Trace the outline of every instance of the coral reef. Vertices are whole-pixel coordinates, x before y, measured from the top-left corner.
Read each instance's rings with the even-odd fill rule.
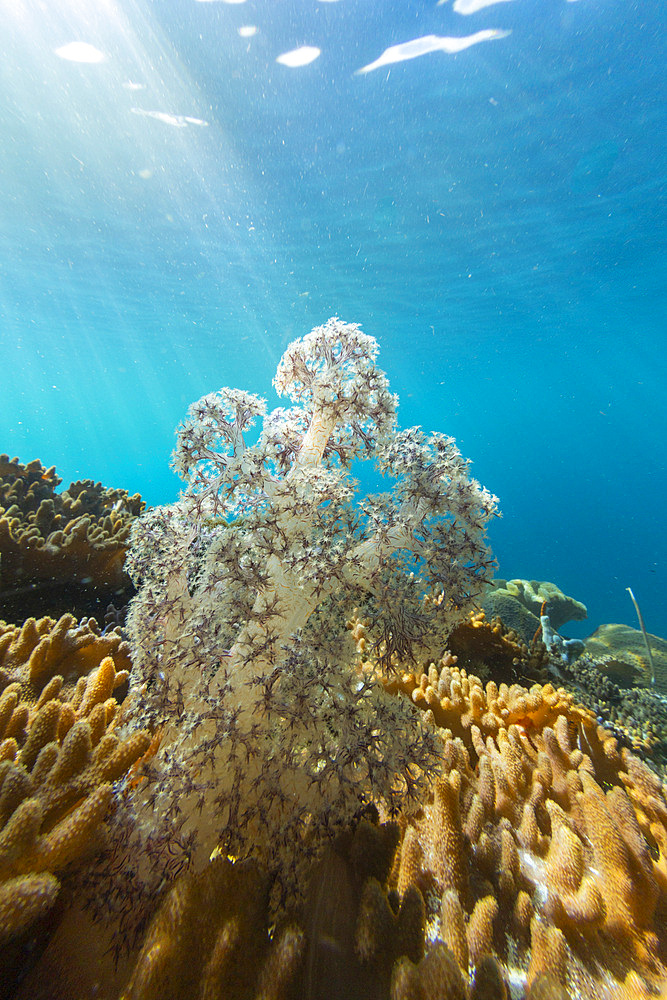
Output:
[[[438,726],[451,732],[455,736],[469,736],[474,725],[483,737],[496,735],[501,729],[517,723],[531,730],[553,724],[557,718],[566,713],[577,723],[594,722],[594,715],[575,703],[574,695],[561,688],[556,691],[551,684],[541,685],[537,684],[528,689],[518,684],[497,683],[491,680],[484,686],[480,679],[457,666],[457,658],[448,653],[441,660],[438,666],[431,664],[427,671],[403,672],[387,679],[384,684],[388,691],[403,691],[419,707],[430,712]]]
[[[0,683],[19,683],[22,698],[29,702],[37,701],[46,685],[59,676],[65,698],[67,690],[100,664],[105,657],[110,656],[120,677],[126,682],[131,665],[129,644],[123,640],[119,630],[111,629],[102,634],[95,619],[83,619],[78,622],[71,614],[65,614],[57,621],[47,616],[38,620],[29,617],[21,626],[0,622]]]
[[[560,663],[558,671],[560,679],[570,690],[574,691],[581,702],[595,712],[599,723],[616,736],[621,744],[626,746],[643,759],[649,761],[659,774],[667,777],[667,698],[652,687],[621,687],[610,678],[614,675],[614,669],[609,670],[609,657],[595,658],[585,653],[570,665]]]
[[[38,460],[23,464],[3,453],[0,457],[0,613],[5,619],[21,620],[31,614],[37,615],[62,609],[81,615],[99,612],[116,594],[130,595],[129,581],[123,567],[131,523],[145,506],[138,495],[130,496],[125,490],[104,488],[90,480],[73,482],[65,492],[56,492],[61,482],[53,467],[47,470]]]
[[[485,595],[482,604],[488,615],[500,617],[506,626],[516,631],[522,638],[524,642],[529,643],[540,629],[540,617],[545,614],[549,617],[552,627],[557,631],[567,622],[584,620],[587,616],[586,607],[580,602],[563,594],[556,585],[547,581],[532,581],[519,579],[507,580],[497,578],[492,581],[491,587]]]
[[[443,728],[444,765],[419,809],[378,826],[372,815],[339,837],[312,870],[304,904],[267,942],[268,891],[255,866],[219,858],[199,876],[185,875],[167,897],[143,945],[123,1000],[152,1000],[170,980],[178,998],[180,977],[191,976],[190,997],[207,996],[205,985],[215,981],[221,995],[329,1000],[363,996],[367,1000],[506,1000],[510,996],[538,1000],[649,1000],[667,989],[667,799],[661,782],[564,692],[546,688],[502,690],[467,675],[449,657],[412,686],[413,698],[434,726],[434,707],[448,723],[458,715],[457,736]],[[200,962],[183,962],[198,927],[205,925]],[[198,899],[209,892],[204,909],[177,902],[185,896]],[[265,987],[267,967],[278,968],[272,991]],[[226,888],[218,910],[214,901],[218,882]],[[241,912],[232,932],[223,932],[238,907]],[[237,969],[239,952],[257,956]],[[410,674],[400,681],[408,689]]]
[[[419,963],[424,951],[424,904],[418,889],[407,891],[400,905],[394,893],[389,900],[388,885],[400,831],[394,822],[378,826],[374,815],[341,834],[312,869],[300,917],[284,920],[268,935],[268,876],[251,860],[237,862],[218,856],[197,876],[183,875],[167,895],[151,925],[126,988],[121,993],[122,1000],[151,1000],[167,993],[176,1000],[215,995],[244,998],[334,1000],[362,996],[368,1000],[383,1000],[388,994],[393,964],[400,955]],[[201,960],[190,961],[195,950]]]
[[[333,320],[286,348],[273,385],[295,405],[268,413],[262,399],[226,388],[195,403],[179,431],[174,463],[188,487],[177,504],[152,510],[134,523],[128,567],[139,588],[127,620],[135,657],[126,715],[132,724],[162,730],[162,742],[133,801],[136,828],[151,831],[146,867],[153,865],[154,844],[186,843],[194,864],[203,863],[219,841],[236,857],[250,850],[282,868],[293,863],[295,842],[316,845],[315,828],[334,829],[355,812],[370,790],[391,809],[405,795],[414,798],[438,760],[438,744],[407,700],[389,696],[374,677],[361,678],[353,667],[354,647],[344,623],[354,605],[369,619],[378,662],[389,669],[393,658],[426,659],[442,654],[450,628],[463,618],[482,591],[493,564],[484,540],[485,525],[495,511],[495,499],[475,481],[450,437],[396,428],[396,401],[375,362],[378,344],[356,326]],[[364,458],[374,459],[392,490],[355,503],[349,464]],[[246,443],[254,417],[264,419],[257,444]]]
[[[339,837],[312,869],[306,844],[295,840],[290,849],[306,853],[309,887],[300,906],[270,932],[269,881],[253,860],[233,863],[222,854],[196,874],[186,871],[167,894],[148,931],[124,990],[97,980],[86,990],[77,980],[76,996],[146,1000],[159,996],[332,1000],[361,996],[368,1000],[400,1000],[404,998],[480,1000],[515,998],[562,1000],[648,1000],[664,988],[667,956],[667,798],[660,780],[610,735],[568,692],[551,686],[483,683],[447,655],[425,672],[399,670],[383,679],[388,697],[409,696],[441,743],[443,765],[421,790],[421,804],[378,827],[371,813]],[[53,968],[45,962],[25,986],[21,997],[55,1000],[73,995],[72,980],[57,985]],[[358,650],[357,677],[380,672],[379,659],[366,659],[373,646],[366,628],[357,619],[349,630]],[[80,924],[74,941],[87,940],[87,965],[98,971],[94,942]],[[64,943],[56,934],[54,950],[62,962]],[[123,863],[114,858],[118,890]]]
[[[228,388],[194,403],[180,429],[174,461],[187,483],[180,500],[135,520],[129,565],[139,589],[128,620],[134,659],[131,676],[122,636],[67,616],[0,628],[0,931],[16,939],[59,899],[65,915],[19,998],[125,1000],[224,996],[241,1000],[492,1000],[644,999],[664,991],[667,966],[667,793],[659,778],[632,753],[596,717],[618,690],[610,680],[583,706],[555,678],[574,684],[577,667],[555,661],[542,644],[487,621],[477,607],[493,564],[483,536],[496,501],[474,481],[450,438],[395,427],[395,400],[375,363],[378,346],[357,327],[332,320],[286,350],[274,383],[295,405],[268,414],[262,399]],[[550,584],[512,580],[504,587],[516,606],[559,624],[583,609]],[[349,465],[362,457],[375,459],[391,490],[356,503]],[[595,674],[589,656],[581,667],[592,690]],[[519,684],[548,671],[555,683]],[[256,443],[248,444],[256,417],[263,421]],[[129,684],[120,714],[113,694]],[[92,853],[106,826],[105,851]]]
[[[497,618],[488,621],[483,612],[478,612],[452,630],[447,643],[451,652],[456,655],[457,665],[485,681],[490,678],[508,683],[538,681],[543,684],[549,681],[560,684],[575,695],[581,704],[594,712],[598,721],[625,746],[650,763],[661,774],[667,774],[667,702],[658,687],[628,687],[637,677],[638,668],[631,669],[630,663],[617,660],[613,655],[593,656],[586,652],[570,662],[554,648],[550,651],[538,637],[527,645],[513,630],[509,629]],[[358,639],[365,634],[365,626],[356,615],[348,624]],[[642,649],[640,634],[635,632],[634,639],[640,657]],[[659,650],[661,639],[654,642]],[[608,627],[602,626],[602,635]]]
[[[524,680],[529,677],[541,681],[547,680],[550,663],[549,653],[541,640],[537,639],[528,644],[513,630],[505,626],[499,618],[487,619],[484,610],[470,614],[468,620],[454,627],[449,635],[447,644],[449,653],[456,656],[458,665],[485,679],[490,675],[505,680]]]

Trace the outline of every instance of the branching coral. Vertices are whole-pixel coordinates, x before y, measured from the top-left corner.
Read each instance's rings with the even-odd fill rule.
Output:
[[[20,626],[0,622],[0,684],[17,681],[21,686],[22,696],[29,701],[37,701],[47,684],[59,677],[66,688],[82,679],[106,657],[111,655],[117,671],[123,672],[123,681],[127,680],[130,663],[129,646],[117,630],[109,630],[102,635],[95,619],[83,619],[79,622],[69,613],[57,620],[47,617],[36,620],[30,617]]]
[[[162,743],[136,799],[139,819],[154,846],[179,837],[202,863],[220,840],[236,856],[253,849],[275,865],[294,855],[295,838],[314,843],[314,827],[334,827],[372,793],[392,806],[405,792],[413,798],[438,758],[439,743],[406,700],[388,695],[374,678],[360,676],[352,665],[356,653],[343,623],[355,605],[377,624],[386,664],[398,653],[407,661],[443,653],[447,632],[474,605],[493,564],[484,540],[485,525],[495,511],[495,499],[475,481],[450,437],[395,428],[396,401],[376,363],[377,343],[355,326],[334,319],[287,347],[273,383],[295,405],[267,414],[264,401],[248,393],[223,388],[194,404],[180,430],[173,462],[188,484],[178,503],[151,511],[135,524],[128,566],[140,589],[127,621],[136,657],[126,715],[136,724],[162,730]],[[355,504],[350,463],[373,458],[393,488]],[[247,443],[252,421],[261,415],[264,424],[256,444]]]
[[[636,976],[638,996],[647,996],[665,976],[667,797],[659,778],[627,750],[619,750],[616,740],[564,691],[536,685],[529,690],[489,682],[485,687],[448,658],[421,676],[406,673],[393,685],[411,693],[412,700],[447,730],[443,775],[435,781],[430,801],[406,825],[397,880],[399,890],[417,884],[428,903],[430,940],[447,943],[465,974],[490,954],[501,958],[508,973],[517,973],[537,996],[539,979],[548,974],[565,987],[590,998],[626,995],[625,983]]]
[[[87,677],[82,677],[71,690],[69,700],[64,700],[63,677],[54,673],[42,687],[38,698],[33,701],[35,679],[29,665],[14,668],[11,683],[5,673],[0,679],[0,942],[17,936],[52,906],[59,891],[58,875],[89,851],[112,800],[112,786],[146,750],[151,738],[139,731],[122,742],[112,731],[118,705],[112,692],[127,680],[127,672],[117,672],[112,657],[107,655]]]

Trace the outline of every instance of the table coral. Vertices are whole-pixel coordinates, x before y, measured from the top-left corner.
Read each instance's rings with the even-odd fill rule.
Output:
[[[122,741],[112,732],[118,708],[112,692],[127,681],[127,671],[117,671],[112,656],[105,656],[93,671],[64,687],[64,677],[54,673],[55,667],[64,668],[63,641],[55,641],[53,657],[32,658],[43,642],[53,638],[53,630],[40,629],[34,621],[29,629],[5,629],[5,636],[12,640],[4,645],[4,667],[0,679],[0,941],[6,942],[23,932],[52,906],[59,891],[58,876],[93,847],[102,821],[108,813],[113,794],[112,786],[146,750],[151,738],[141,731]],[[118,649],[122,641],[118,635],[103,641],[86,624],[77,633],[87,641],[83,648],[73,640],[69,647],[77,676],[83,664],[76,657],[95,640],[104,648]],[[55,633],[62,640],[64,628]],[[27,656],[27,662],[19,663],[20,656]]]
[[[542,615],[548,615],[552,626],[557,631],[568,621],[580,621],[587,618],[587,610],[584,604],[564,594],[556,584],[546,581],[515,579],[509,580],[495,579],[484,599],[484,607],[493,614],[499,614],[507,624],[523,632],[525,641],[529,641],[539,625],[539,620]],[[529,613],[530,618],[523,617],[520,612],[521,608]],[[515,615],[509,610],[515,605]],[[519,622],[523,622],[522,628],[517,627]]]
[[[131,497],[125,490],[105,488],[89,479],[72,483],[66,491],[58,493],[57,488],[62,482],[53,468],[47,469],[37,460],[24,464],[0,454],[0,606],[5,617],[17,618],[21,614],[51,611],[61,603],[71,610],[75,606],[97,611],[119,591],[128,591],[129,581],[123,569],[131,522],[145,507],[138,493]]]
[[[651,684],[651,667],[648,661],[643,635],[641,631],[622,624],[606,624],[598,627],[594,633],[585,640],[586,651],[600,663],[600,668],[622,687]],[[649,633],[649,638],[655,669],[655,689],[664,694],[667,690],[667,640]]]

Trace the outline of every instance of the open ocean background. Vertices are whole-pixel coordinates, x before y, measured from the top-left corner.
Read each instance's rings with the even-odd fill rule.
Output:
[[[490,526],[500,576],[551,580],[589,607],[589,620],[568,630],[583,636],[603,622],[638,623],[625,587],[633,586],[649,631],[667,636],[667,351],[664,190],[667,89],[664,4],[658,0],[509,0],[468,12],[475,3],[285,0],[99,0],[0,0],[0,451],[56,466],[64,480],[90,478],[141,493],[150,505],[174,500],[179,484],[168,465],[176,427],[192,400],[226,384],[274,399],[270,383],[284,346],[336,313],[380,340],[380,363],[400,398],[400,421],[453,434],[481,482],[500,497],[504,517]],[[469,41],[460,52],[436,51],[359,74],[389,47],[430,35]],[[322,50],[312,62],[291,67],[276,59],[305,45]]]

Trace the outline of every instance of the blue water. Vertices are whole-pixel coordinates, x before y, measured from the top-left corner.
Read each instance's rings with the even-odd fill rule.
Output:
[[[269,384],[284,346],[333,314],[359,323],[381,343],[380,361],[401,401],[400,421],[454,434],[480,480],[500,497],[504,518],[491,524],[491,540],[503,575],[552,580],[589,607],[589,621],[571,632],[582,636],[606,620],[637,625],[626,587],[633,586],[649,630],[667,636],[665,237],[665,41],[663,4],[598,0],[510,0],[465,16],[448,3],[276,0],[236,3],[163,0],[92,4],[55,0],[46,5],[0,0],[0,364],[0,450],[56,466],[66,482],[84,476],[140,492],[150,504],[171,501],[179,487],[168,467],[174,429],[192,400],[225,384],[273,397]],[[428,35],[461,38],[496,28],[459,53],[437,51],[358,74],[389,47]],[[276,57],[306,44],[322,51],[312,63],[290,68]],[[76,61],[64,47],[75,41],[94,47],[101,61]]]

